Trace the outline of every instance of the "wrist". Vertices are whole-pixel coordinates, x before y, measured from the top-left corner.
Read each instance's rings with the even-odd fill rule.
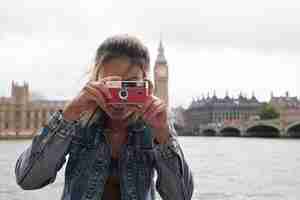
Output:
[[[166,127],[160,128],[154,130],[155,132],[155,137],[156,141],[160,144],[166,144],[169,138],[170,138],[169,128],[167,125]]]
[[[79,119],[80,117],[80,113],[75,112],[71,110],[65,109],[62,111],[63,118],[68,121],[75,121]]]

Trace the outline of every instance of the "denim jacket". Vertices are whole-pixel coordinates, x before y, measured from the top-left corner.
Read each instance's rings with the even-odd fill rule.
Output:
[[[39,189],[55,181],[57,172],[61,169],[66,160],[68,154],[68,159],[65,171],[65,180],[63,192],[61,200],[102,200],[105,184],[109,174],[109,169],[111,158],[111,148],[104,133],[105,116],[97,111],[92,119],[87,122],[82,120],[76,121],[67,121],[63,118],[62,111],[56,111],[41,128],[33,139],[31,144],[19,157],[16,163],[15,170],[16,180],[19,186],[25,190]],[[157,144],[153,142],[153,138],[151,127],[147,126],[141,119],[128,125],[128,142],[121,147],[119,159],[120,188],[122,200],[155,200],[155,187],[163,200],[191,200],[194,186],[192,173],[185,159],[181,148],[177,140],[175,130],[171,124],[169,126],[171,136],[166,144]],[[157,179],[155,184],[154,177],[154,169],[157,173]]]

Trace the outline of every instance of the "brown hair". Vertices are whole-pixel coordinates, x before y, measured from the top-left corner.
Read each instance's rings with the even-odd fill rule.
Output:
[[[98,47],[95,58],[95,63],[90,72],[90,80],[94,81],[98,80],[99,75],[100,71],[102,65],[107,62],[114,58],[116,58],[124,56],[128,57],[131,64],[135,64],[141,66],[144,73],[144,78],[149,77],[150,59],[149,52],[146,46],[145,47],[138,38],[125,34],[123,35],[118,35],[110,37],[103,41],[101,45]]]

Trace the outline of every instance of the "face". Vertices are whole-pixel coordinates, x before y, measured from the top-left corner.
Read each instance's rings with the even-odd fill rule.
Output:
[[[119,58],[115,58],[109,61],[102,65],[99,76],[100,79],[105,77],[112,76],[120,76],[122,79],[122,81],[136,81],[143,80],[143,72],[141,68],[141,66],[136,65],[132,65],[127,57],[121,57]],[[123,104],[120,104],[116,105],[112,105],[108,107],[109,113],[108,113],[111,118],[115,120],[122,120],[127,118],[136,108],[135,106]]]

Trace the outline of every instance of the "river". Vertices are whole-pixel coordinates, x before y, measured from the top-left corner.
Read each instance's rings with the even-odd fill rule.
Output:
[[[179,139],[187,160],[191,167],[194,175],[195,183],[194,200],[296,200],[300,199],[300,140],[285,139],[252,138],[216,137],[180,137]],[[19,154],[30,144],[31,140],[17,140],[3,141],[0,141],[0,200],[56,200],[60,199],[63,185],[63,169],[60,171],[54,184],[49,185],[40,190],[30,191],[24,191],[17,186],[15,182],[14,171],[15,162]]]

